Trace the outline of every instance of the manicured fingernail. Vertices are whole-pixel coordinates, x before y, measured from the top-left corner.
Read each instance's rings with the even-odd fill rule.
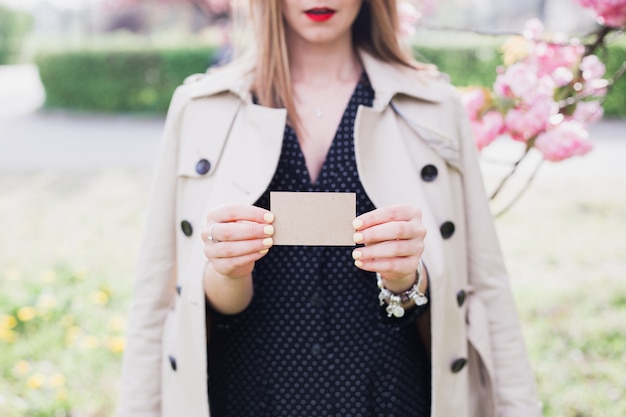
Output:
[[[263,239],[263,245],[268,248],[272,246],[273,246],[273,239],[270,237]]]
[[[362,252],[357,250],[354,250],[352,254],[353,259],[357,260],[361,258],[362,256]]]
[[[267,235],[272,236],[274,233],[274,227],[272,225],[268,225],[264,227],[264,233]]]
[[[268,212],[264,214],[264,220],[268,223],[272,223],[274,220],[274,215],[270,212]]]
[[[355,266],[359,267],[359,268],[363,266],[363,262],[359,260],[355,260],[355,263],[354,261]]]
[[[357,230],[363,226],[363,224],[362,220],[358,219],[356,219],[352,221],[353,228]]]
[[[269,249],[264,249],[258,252],[261,254],[263,254],[263,255],[268,253],[269,251]]]
[[[363,240],[363,235],[360,233],[356,233],[353,235],[353,239],[355,243],[361,243]]]

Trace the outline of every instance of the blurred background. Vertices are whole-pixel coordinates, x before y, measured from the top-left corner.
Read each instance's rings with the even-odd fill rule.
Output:
[[[114,414],[137,248],[142,229],[147,192],[166,110],[174,88],[190,75],[227,62],[232,55],[229,0],[0,0],[0,416],[110,416]],[[626,415],[626,168],[626,87],[622,79],[605,103],[605,119],[590,128],[594,150],[584,156],[557,163],[544,163],[526,192],[497,223],[546,416],[557,417],[622,417]],[[417,58],[437,64],[457,86],[491,85],[502,62],[501,47],[507,37],[455,31],[450,28],[469,28],[476,32],[521,33],[528,18],[539,17],[548,29],[583,36],[597,28],[592,14],[571,0],[424,0],[414,2],[423,13],[416,31],[409,40]],[[515,162],[520,144],[502,141],[482,153],[482,165],[489,190],[508,172],[501,162]],[[601,57],[613,71],[624,63],[626,47],[619,30]],[[531,175],[521,168],[519,183],[523,186]]]

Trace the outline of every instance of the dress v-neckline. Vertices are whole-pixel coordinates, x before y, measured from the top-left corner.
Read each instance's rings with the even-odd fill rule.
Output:
[[[297,133],[293,127],[289,126],[287,127],[291,130],[296,142],[298,151],[298,156],[302,161],[309,188],[316,189],[320,186],[320,180],[327,169],[326,167],[328,163],[329,158],[332,154],[338,140],[338,137],[342,127],[343,126],[348,115],[348,112],[355,98],[357,91],[363,82],[363,75],[361,75],[354,88],[340,119],[329,147],[325,155],[317,177],[313,179],[308,168],[307,162]]]

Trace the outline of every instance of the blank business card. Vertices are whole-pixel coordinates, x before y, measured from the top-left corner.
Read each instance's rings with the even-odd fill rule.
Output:
[[[274,245],[334,246],[354,246],[353,235],[355,231],[351,223],[356,216],[356,193],[306,192],[270,192],[270,211],[275,215],[274,226]]]

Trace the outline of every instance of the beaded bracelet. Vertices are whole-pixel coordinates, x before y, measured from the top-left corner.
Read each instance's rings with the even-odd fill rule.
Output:
[[[377,285],[380,290],[379,297],[380,306],[387,304],[386,311],[389,317],[393,316],[397,318],[403,317],[405,313],[405,308],[402,306],[412,300],[413,300],[418,307],[428,303],[428,299],[424,293],[419,290],[420,287],[423,280],[423,265],[420,258],[416,275],[416,281],[411,288],[401,293],[396,293],[392,292],[385,287],[383,279],[380,273],[376,273],[377,281]]]

